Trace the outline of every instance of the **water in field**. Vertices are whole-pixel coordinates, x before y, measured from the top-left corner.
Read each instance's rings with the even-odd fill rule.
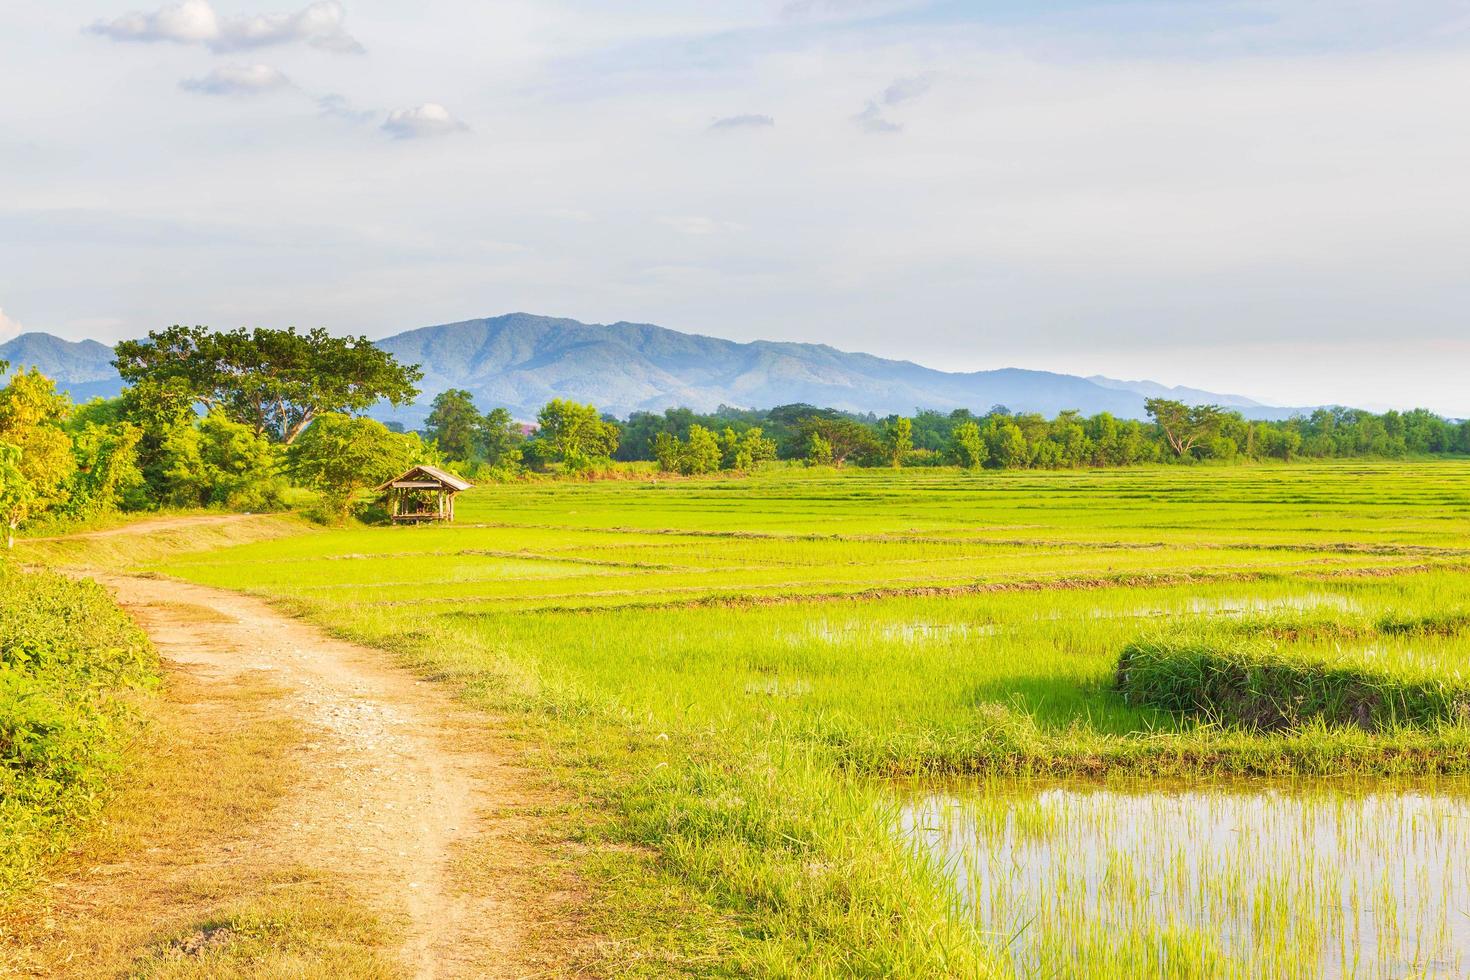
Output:
[[[958,886],[964,910],[1008,955],[1021,976],[1087,976],[1104,965],[1124,971],[1116,975],[1368,978],[1470,976],[1470,785],[1441,785],[1390,789],[1280,787],[1258,792],[1224,787],[1185,790],[1056,787],[1029,790],[996,786],[921,796],[904,810],[903,832],[942,862]]]

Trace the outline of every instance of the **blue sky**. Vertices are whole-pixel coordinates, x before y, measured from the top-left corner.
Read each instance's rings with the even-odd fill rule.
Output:
[[[129,8],[133,0],[9,4],[0,57],[0,336],[24,328],[111,341],[174,322],[316,326],[372,335],[518,309],[604,322],[626,318],[739,339],[812,340],[957,370],[1017,366],[1158,380],[1247,393],[1277,403],[1417,404],[1469,416],[1470,189],[1470,3],[1441,0],[1245,0],[961,2],[806,0],[672,2],[195,0]]]

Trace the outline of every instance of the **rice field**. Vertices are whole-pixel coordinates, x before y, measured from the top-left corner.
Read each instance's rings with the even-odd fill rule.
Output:
[[[326,530],[174,556],[150,570],[269,597],[461,688],[527,745],[528,759],[581,805],[570,818],[606,954],[593,968],[628,975],[939,976],[1458,976],[1466,963],[1466,817],[1461,777],[1470,772],[1470,726],[1461,710],[1470,634],[1470,462],[1038,472],[776,470],[740,480],[517,484],[479,488],[461,497],[456,526]],[[1316,680],[1352,675],[1352,705],[1407,704],[1432,689],[1441,713],[1291,714],[1291,725],[1255,726],[1208,702],[1185,709],[1119,683],[1119,655],[1135,643],[1240,654],[1249,680],[1263,657]]]

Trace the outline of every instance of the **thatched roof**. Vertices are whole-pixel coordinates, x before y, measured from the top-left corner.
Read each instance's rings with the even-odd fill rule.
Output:
[[[378,493],[394,488],[411,489],[443,489],[457,492],[469,489],[474,485],[455,475],[433,466],[422,464],[413,467],[394,479],[387,482],[377,488]]]

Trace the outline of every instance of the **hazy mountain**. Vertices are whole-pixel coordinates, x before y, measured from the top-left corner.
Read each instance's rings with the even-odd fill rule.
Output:
[[[1128,381],[1114,379],[1095,374],[1085,379],[1101,386],[1117,390],[1131,391],[1148,398],[1159,397],[1194,404],[1206,403],[1235,408],[1266,408],[1260,402],[1241,395],[1216,393],[1183,386],[1168,386],[1148,380]]]
[[[76,401],[85,401],[97,396],[113,397],[122,389],[122,382],[112,364],[114,355],[111,347],[92,340],[75,342],[38,332],[28,332],[0,344],[0,361],[8,362],[13,369],[34,366],[56,381],[59,389],[65,391]]]
[[[681,406],[710,411],[720,405],[762,408],[799,401],[857,412],[908,413],[918,408],[987,410],[995,405],[1053,415],[1068,408],[1141,419],[1145,398],[1156,395],[1232,406],[1251,416],[1282,417],[1291,410],[1265,407],[1249,399],[1184,388],[1018,369],[955,373],[815,344],[760,341],[742,343],[628,322],[603,325],[519,313],[410,330],[377,342],[401,361],[420,364],[425,374],[421,403],[401,409],[383,408],[376,415],[419,425],[434,395],[450,387],[469,389],[482,407],[507,406],[520,418],[530,418],[549,398],[562,397],[591,403],[616,414]],[[78,398],[115,394],[120,387],[109,347],[93,341],[73,342],[32,332],[0,345],[0,357],[16,366],[35,364]]]
[[[1103,383],[1077,376],[1017,369],[954,373],[814,344],[761,341],[745,343],[679,332],[648,324],[620,323],[600,325],[520,313],[416,329],[377,342],[401,360],[419,363],[425,371],[425,401],[450,386],[470,390],[482,405],[504,405],[526,418],[553,396],[591,402],[618,415],[679,405],[707,411],[719,406],[766,407],[797,401],[860,412],[909,413],[920,407],[948,410],[963,407],[982,412],[1000,403],[1015,411],[1035,411],[1051,415],[1068,408],[1142,418],[1145,393],[1122,382]],[[415,425],[427,409],[422,404],[395,416]],[[1251,414],[1261,407],[1245,398],[1229,401]],[[1230,397],[1201,392],[1186,401],[1220,401]],[[1187,390],[1155,387],[1181,398]]]

